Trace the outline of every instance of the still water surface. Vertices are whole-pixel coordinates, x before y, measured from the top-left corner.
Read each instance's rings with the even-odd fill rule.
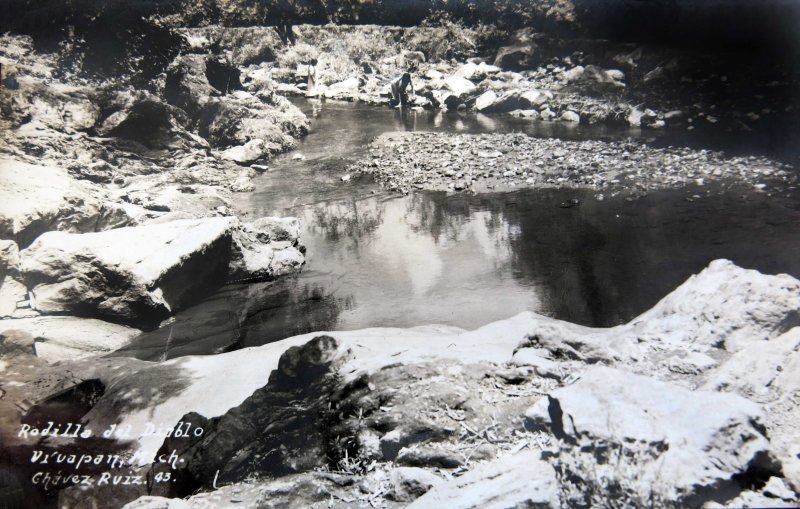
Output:
[[[787,272],[800,277],[800,204],[795,200],[747,190],[705,196],[706,187],[657,192],[631,202],[611,196],[601,200],[585,190],[533,190],[478,196],[426,192],[402,196],[384,194],[368,178],[342,183],[347,163],[360,156],[369,140],[381,132],[406,129],[475,132],[523,131],[535,136],[614,139],[639,135],[635,132],[561,126],[500,117],[415,113],[345,104],[301,104],[312,119],[312,131],[294,152],[272,160],[269,171],[256,181],[256,191],[243,196],[237,205],[251,217],[291,214],[300,218],[308,262],[301,273],[272,282],[226,286],[194,307],[179,313],[172,324],[144,335],[123,353],[151,360],[257,345],[316,330],[346,330],[377,326],[407,327],[438,322],[470,329],[528,310],[586,325],[611,326],[634,318],[715,258],[728,258],[740,265],[770,273]],[[575,197],[581,205],[562,209],[558,204]]]

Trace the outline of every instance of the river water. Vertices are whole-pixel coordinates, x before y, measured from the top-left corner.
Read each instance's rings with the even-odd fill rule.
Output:
[[[314,104],[303,102],[301,106],[312,120],[312,130],[295,151],[273,159],[269,170],[256,180],[256,192],[241,195],[237,206],[250,218],[272,215],[297,215],[302,223],[301,241],[307,246],[307,262],[301,273],[271,282],[226,286],[193,307],[179,313],[169,325],[143,335],[121,354],[154,360],[259,345],[309,331],[349,330],[377,326],[407,327],[436,323],[471,329],[528,310],[589,326],[611,326],[633,319],[715,258],[729,258],[741,266],[769,273],[785,272],[800,277],[800,205],[795,198],[777,197],[753,190],[713,192],[706,187],[654,192],[632,201],[611,197],[600,200],[589,190],[531,190],[475,196],[467,194],[416,193],[406,196],[383,193],[368,177],[342,182],[348,162],[360,156],[371,139],[385,130],[420,130],[458,132],[525,132],[531,135],[577,139],[615,139],[640,136],[640,132],[565,126],[496,116],[411,112],[340,103]],[[674,143],[674,134],[668,133],[650,143]],[[557,205],[575,197],[581,205],[564,209]]]

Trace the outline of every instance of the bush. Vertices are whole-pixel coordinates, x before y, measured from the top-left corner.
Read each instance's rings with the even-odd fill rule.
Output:
[[[419,29],[412,32],[405,44],[411,49],[422,51],[429,61],[444,60],[452,58],[461,59],[475,54],[477,47],[478,35],[476,30],[465,26],[463,22],[455,19],[446,12],[438,11],[432,13],[422,22]]]

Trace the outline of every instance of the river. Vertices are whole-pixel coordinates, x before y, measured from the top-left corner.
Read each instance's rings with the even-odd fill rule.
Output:
[[[301,102],[301,106],[312,120],[312,130],[295,151],[274,158],[267,172],[255,180],[256,191],[240,195],[237,205],[246,219],[270,215],[292,215],[301,219],[303,244],[307,245],[307,262],[301,273],[271,282],[226,286],[196,305],[177,314],[170,323],[144,335],[119,354],[157,361],[189,354],[207,354],[263,344],[305,332],[347,330],[378,326],[408,327],[436,323],[471,329],[528,310],[589,326],[611,326],[628,321],[648,308],[715,258],[728,258],[741,266],[769,273],[785,272],[800,277],[800,205],[796,200],[753,190],[721,191],[708,186],[650,193],[642,198],[599,197],[582,189],[531,190],[483,195],[435,193],[385,194],[368,177],[342,181],[348,163],[363,154],[368,141],[384,131],[419,130],[450,132],[525,132],[530,135],[576,139],[616,139],[641,136],[641,132],[537,122],[503,116],[410,112],[350,104]],[[681,142],[692,146],[709,142],[692,135],[667,132],[645,141],[657,144]],[[575,198],[581,205],[565,209],[558,205]],[[747,148],[736,144],[739,154]]]

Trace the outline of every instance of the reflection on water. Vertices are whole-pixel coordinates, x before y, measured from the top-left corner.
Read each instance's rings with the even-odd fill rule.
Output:
[[[307,265],[301,274],[275,282],[226,287],[196,307],[179,314],[174,324],[149,334],[134,348],[142,358],[157,358],[174,356],[219,351],[235,341],[237,346],[252,346],[315,330],[346,330],[377,326],[412,326],[437,322],[471,329],[527,309],[585,325],[608,326],[626,321],[644,311],[714,258],[726,257],[741,265],[771,273],[786,272],[800,277],[800,208],[797,203],[757,194],[728,193],[689,202],[686,191],[657,192],[634,202],[617,199],[598,200],[583,190],[527,191],[501,195],[477,196],[422,193],[393,198],[375,196],[358,200],[325,202],[301,209],[299,214],[308,251]],[[557,206],[569,198],[578,198],[582,205],[567,209]]]
[[[704,188],[653,193],[632,203],[615,197],[600,200],[584,190],[531,190],[482,196],[417,193],[402,197],[385,195],[366,179],[342,183],[347,162],[361,155],[365,144],[380,131],[410,129],[477,132],[515,129],[509,118],[379,109],[339,104],[317,110],[311,133],[294,153],[275,158],[268,172],[256,181],[257,191],[243,196],[239,205],[251,218],[274,214],[299,216],[302,226],[302,242],[309,248],[303,273],[272,282],[227,286],[194,307],[178,314],[170,324],[144,335],[122,354],[148,359],[162,359],[257,345],[316,330],[346,330],[377,326],[411,326],[436,323],[472,328],[528,310],[587,325],[610,326],[634,318],[715,258],[729,258],[739,265],[771,273],[786,272],[800,277],[800,203],[749,190],[704,196]],[[621,137],[626,133],[597,130],[582,133],[581,128],[557,136]],[[573,198],[581,205],[564,209],[558,205]],[[553,124],[539,129],[567,129]],[[697,192],[702,199],[687,199]]]

